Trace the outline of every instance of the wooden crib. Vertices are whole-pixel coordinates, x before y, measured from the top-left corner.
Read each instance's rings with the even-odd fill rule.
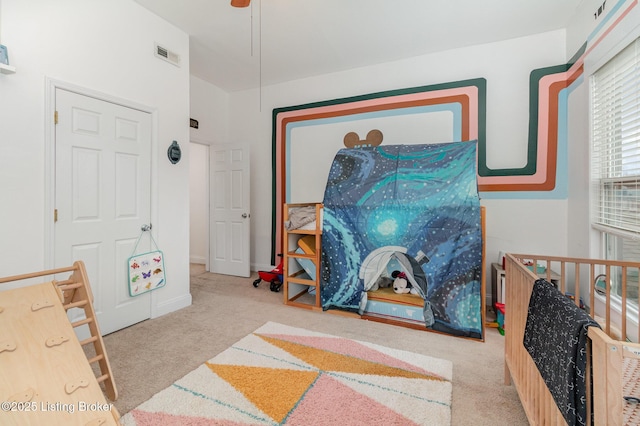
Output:
[[[588,327],[588,336],[587,367],[591,366],[592,374],[590,379],[587,375],[587,391],[586,407],[588,424],[607,425],[640,424],[640,400],[628,402],[625,397],[640,398],[640,345],[629,340],[637,341],[640,330],[636,313],[632,321],[628,320],[631,310],[627,308],[627,299],[638,302],[637,296],[627,298],[631,291],[631,283],[627,282],[628,273],[638,275],[640,263],[574,258],[516,254],[506,254],[505,352],[505,384],[514,383],[529,421],[533,425],[545,425],[566,424],[563,414],[557,406],[535,363],[523,343],[530,299],[535,281],[542,277],[553,283],[562,293],[571,297],[577,306],[586,310],[602,327]],[[609,284],[613,276],[621,276],[621,296],[613,295]]]

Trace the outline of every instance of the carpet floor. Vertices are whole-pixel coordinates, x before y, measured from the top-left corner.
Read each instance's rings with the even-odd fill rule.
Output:
[[[125,415],[158,393],[268,322],[274,322],[363,342],[368,342],[450,361],[453,365],[451,426],[474,425],[529,425],[514,386],[504,386],[504,339],[494,327],[486,329],[484,342],[458,338],[446,335],[307,310],[283,305],[283,294],[272,292],[264,282],[257,289],[251,285],[257,274],[249,278],[234,277],[206,272],[203,265],[193,264],[190,282],[193,304],[186,308],[129,327],[103,337],[120,397],[113,403],[121,415]]]

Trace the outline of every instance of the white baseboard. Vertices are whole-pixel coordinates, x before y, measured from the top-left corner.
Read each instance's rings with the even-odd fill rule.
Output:
[[[178,310],[190,306],[192,303],[192,297],[190,293],[189,293],[161,303],[160,303],[152,308],[151,318],[153,319]]]
[[[190,263],[199,264],[206,264],[206,258],[203,256],[191,255],[190,258]]]

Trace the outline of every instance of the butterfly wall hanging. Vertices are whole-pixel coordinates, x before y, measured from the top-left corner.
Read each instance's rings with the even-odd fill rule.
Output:
[[[128,285],[129,295],[133,297],[166,286],[166,281],[163,252],[159,250],[151,233],[149,232],[150,239],[154,246],[155,250],[139,254],[135,254],[141,238],[146,231],[150,231],[150,228],[143,229],[134,247],[133,253],[128,259]]]

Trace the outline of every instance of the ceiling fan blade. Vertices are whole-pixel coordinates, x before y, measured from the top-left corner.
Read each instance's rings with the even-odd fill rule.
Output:
[[[231,6],[241,8],[248,7],[250,3],[250,0],[231,0]]]

